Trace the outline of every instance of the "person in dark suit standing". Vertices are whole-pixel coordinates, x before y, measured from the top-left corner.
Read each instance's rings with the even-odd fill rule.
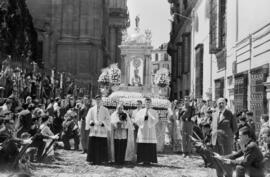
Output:
[[[235,118],[230,110],[226,109],[226,102],[224,98],[219,98],[217,101],[217,110],[214,114],[213,116],[212,127],[212,144],[214,147],[215,152],[216,152],[221,155],[227,155],[232,153],[233,147],[234,135],[237,130],[237,123]],[[228,168],[230,169],[229,172],[225,173],[218,165],[216,168],[217,176],[220,177],[226,176],[227,177],[232,177],[232,169]]]
[[[83,99],[83,103],[79,110],[79,115],[80,127],[81,143],[83,151],[82,154],[87,153],[88,149],[88,139],[89,131],[86,131],[85,129],[86,123],[85,119],[88,112],[91,106],[90,100],[89,100],[87,96],[86,95]]]
[[[236,177],[245,177],[245,174],[252,177],[264,177],[264,167],[263,162],[264,158],[262,153],[256,142],[254,140],[252,136],[252,130],[248,127],[244,127],[239,130],[239,134],[241,149],[236,153],[225,156],[225,160],[224,161],[226,164],[236,166]],[[243,159],[239,160],[236,159],[240,157],[244,157]]]
[[[193,127],[193,123],[191,119],[192,117],[192,106],[190,106],[190,102],[188,97],[185,98],[184,109],[183,107],[181,114],[180,112],[181,124],[180,129],[182,137],[182,146],[184,157],[188,157],[190,155],[192,147],[191,146],[191,142],[190,137],[192,134]]]

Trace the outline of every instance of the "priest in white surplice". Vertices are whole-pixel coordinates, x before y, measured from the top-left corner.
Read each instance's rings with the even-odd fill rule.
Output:
[[[89,130],[90,129],[89,137],[88,150],[87,157],[87,161],[92,163],[95,164],[99,164],[108,162],[108,146],[107,142],[108,134],[108,130],[109,132],[111,127],[110,122],[110,115],[108,109],[103,106],[102,105],[101,95],[100,97],[99,95],[95,97],[96,101],[96,105],[94,107],[90,108],[86,117],[86,123],[85,130]]]
[[[135,119],[135,123],[138,125],[139,129],[138,128],[137,143],[137,161],[138,163],[143,162],[143,164],[148,165],[151,163],[157,163],[157,152],[156,147],[157,141],[156,132],[156,128],[155,126],[158,122],[159,121],[157,112],[155,110],[151,109],[151,102],[152,102],[150,98],[146,98],[145,103],[145,108],[140,110],[136,115]]]

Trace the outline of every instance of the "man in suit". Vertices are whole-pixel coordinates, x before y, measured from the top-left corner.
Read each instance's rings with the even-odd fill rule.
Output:
[[[252,136],[252,130],[248,127],[244,127],[239,130],[239,133],[240,143],[241,149],[236,153],[225,156],[227,158],[223,161],[227,164],[236,166],[236,177],[245,177],[245,174],[252,177],[264,177],[264,169],[263,162],[264,158],[262,153],[260,149],[257,145]],[[243,159],[239,160],[236,159],[240,157],[244,157]]]
[[[192,135],[193,127],[193,123],[191,119],[192,117],[192,106],[190,106],[190,101],[188,97],[186,97],[185,100],[184,107],[181,113],[180,112],[181,124],[180,129],[182,137],[182,149],[184,156],[185,157],[189,157],[192,148],[191,145],[190,135]]]
[[[83,99],[83,103],[79,110],[79,114],[80,128],[81,139],[81,143],[83,150],[83,154],[86,153],[87,153],[88,145],[88,139],[89,131],[85,131],[86,121],[85,119],[89,109],[91,105],[91,104],[87,96],[86,95]]]
[[[226,109],[226,102],[224,98],[219,98],[217,101],[217,110],[214,114],[213,116],[212,127],[212,145],[214,146],[214,150],[219,154],[223,155],[227,155],[232,153],[233,147],[234,135],[237,130],[237,125],[236,120],[230,110]],[[217,174],[218,177],[224,177],[222,176],[231,177],[232,175],[232,170],[233,169],[229,170],[229,173],[225,173],[218,165],[216,168]]]

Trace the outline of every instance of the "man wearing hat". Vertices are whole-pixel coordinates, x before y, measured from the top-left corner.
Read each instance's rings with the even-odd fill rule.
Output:
[[[85,129],[86,131],[90,130],[89,136],[88,149],[87,157],[87,161],[94,164],[99,164],[108,162],[108,146],[107,142],[108,136],[108,130],[109,132],[111,128],[110,121],[110,115],[108,109],[103,106],[102,104],[102,100],[100,95],[95,96],[96,104],[94,107],[90,108],[87,114],[86,118],[86,122]]]
[[[239,134],[241,149],[236,153],[225,156],[224,163],[230,165],[232,165],[236,166],[236,177],[245,177],[245,174],[252,177],[264,177],[263,160],[263,155],[257,144],[252,138],[252,132],[249,127],[244,127],[239,130]],[[240,157],[244,158],[240,160],[235,160]]]
[[[213,114],[212,129],[212,145],[213,145],[216,152],[222,155],[227,155],[232,153],[233,148],[234,134],[236,133],[237,129],[237,125],[236,120],[230,110],[226,109],[226,102],[224,98],[219,98],[217,101],[217,111]],[[232,169],[229,168],[229,174],[224,174],[223,170],[218,167],[216,169],[218,177],[224,177],[222,176],[231,177],[232,175]]]
[[[146,98],[145,101],[145,108],[140,110],[136,115],[135,118],[135,122],[138,126],[139,127],[137,137],[137,161],[138,163],[143,162],[144,165],[148,165],[151,163],[157,163],[157,153],[156,146],[157,142],[156,133],[156,129],[155,125],[158,123],[159,119],[158,120],[158,115],[155,110],[151,109],[151,102],[152,102],[150,98]]]

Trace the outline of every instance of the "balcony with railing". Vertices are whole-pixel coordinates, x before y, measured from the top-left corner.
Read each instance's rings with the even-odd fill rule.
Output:
[[[259,29],[242,40],[240,41],[236,44],[236,65],[235,72],[240,72],[246,69],[246,62],[249,61],[252,67],[257,67],[261,65],[265,64],[265,61],[270,58],[270,23]]]

